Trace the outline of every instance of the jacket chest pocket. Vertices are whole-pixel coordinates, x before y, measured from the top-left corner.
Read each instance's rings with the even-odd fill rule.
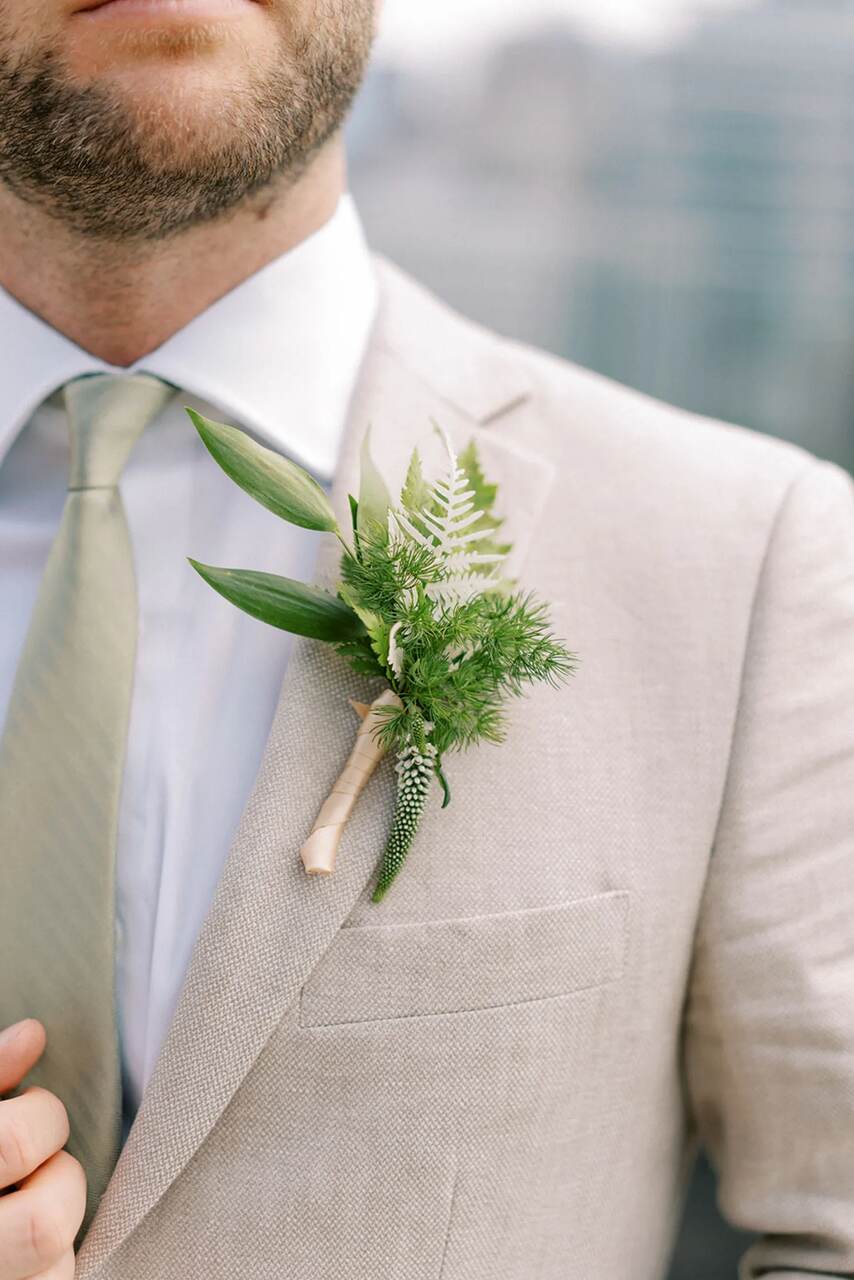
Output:
[[[630,893],[619,890],[537,908],[470,917],[393,925],[360,925],[343,928],[304,986],[299,1003],[299,1026],[319,1027],[429,1016],[520,1005],[562,996],[617,981],[624,971]]]

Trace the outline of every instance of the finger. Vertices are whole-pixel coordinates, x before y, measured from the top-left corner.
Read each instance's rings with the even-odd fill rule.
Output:
[[[52,1266],[56,1266],[71,1247],[85,1212],[86,1181],[82,1166],[68,1152],[60,1150],[24,1179],[19,1189],[0,1198],[0,1280],[26,1280],[30,1277],[38,1277]]]
[[[38,1086],[29,1086],[19,1096],[0,1102],[0,1189],[19,1182],[65,1145],[69,1136],[69,1122],[66,1108],[56,1095]]]
[[[46,1041],[46,1033],[42,1024],[34,1018],[27,1018],[5,1028],[0,1035],[0,1093],[6,1092],[16,1087],[43,1053]]]

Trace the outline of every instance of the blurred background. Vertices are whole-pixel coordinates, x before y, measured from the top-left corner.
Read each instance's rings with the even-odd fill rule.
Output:
[[[803,443],[817,454],[854,468],[854,0],[524,0],[430,0],[429,6],[389,0],[374,67],[350,123],[351,182],[372,244],[464,312],[506,334],[539,345],[680,406]],[[670,1280],[735,1280],[737,1259],[749,1242],[726,1228],[715,1210],[713,1175],[701,1161],[690,1196]]]
[[[854,0],[524,0],[430,0],[429,6],[386,0],[385,31],[350,129],[351,182],[373,244],[467,314],[506,334],[540,345],[678,405],[805,443],[817,454],[854,466]]]

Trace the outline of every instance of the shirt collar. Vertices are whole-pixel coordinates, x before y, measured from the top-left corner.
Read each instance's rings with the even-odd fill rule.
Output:
[[[262,267],[205,309],[159,347],[128,367],[117,367],[91,355],[0,288],[0,332],[5,336],[0,351],[0,460],[24,424],[44,399],[70,378],[90,372],[148,372],[166,379],[252,431],[266,444],[288,454],[326,480],[333,476],[349,403],[377,309],[378,289],[373,264],[352,197],[345,193],[330,220],[300,244]]]

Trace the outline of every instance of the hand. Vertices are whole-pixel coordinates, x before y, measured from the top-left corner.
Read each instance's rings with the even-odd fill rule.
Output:
[[[86,1180],[83,1168],[75,1158],[62,1149],[69,1136],[69,1123],[65,1106],[54,1094],[38,1086],[29,1086],[17,1097],[0,1100],[0,1280],[72,1280],[75,1268],[73,1242],[86,1210]],[[15,1088],[44,1052],[46,1036],[42,1024],[34,1019],[25,1019],[0,1032],[0,1095]]]

